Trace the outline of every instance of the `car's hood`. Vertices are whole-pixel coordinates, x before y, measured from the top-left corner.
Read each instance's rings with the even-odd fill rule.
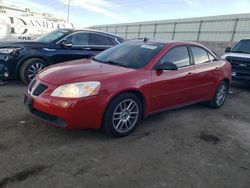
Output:
[[[115,74],[123,73],[131,71],[133,71],[133,69],[126,68],[118,66],[101,63],[95,61],[90,59],[82,59],[80,60],[72,61],[51,66],[45,69],[38,74],[38,78],[48,83],[56,85],[61,85],[69,83],[84,81],[101,81],[105,76]]]
[[[220,58],[225,59],[227,57],[233,57],[246,58],[250,58],[250,54],[238,53],[229,53],[225,54]]]
[[[0,48],[19,48],[23,47],[38,48],[44,48],[49,46],[49,43],[45,43],[33,41],[22,41],[20,42],[0,42]]]

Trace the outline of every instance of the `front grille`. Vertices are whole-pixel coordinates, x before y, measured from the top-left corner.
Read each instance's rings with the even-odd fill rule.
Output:
[[[35,89],[32,94],[35,96],[38,96],[44,92],[44,91],[49,87],[43,84],[39,84]]]
[[[34,80],[32,80],[29,86],[28,91],[31,92],[33,87],[34,87],[34,86],[36,82],[35,78]]]
[[[230,56],[226,58],[231,64],[233,68],[245,70],[249,70],[250,72],[250,58],[248,59],[249,58],[245,58],[231,57]]]
[[[30,111],[37,116],[47,122],[50,123],[57,125],[57,126],[66,127],[66,123],[65,120],[56,116],[51,115],[47,113],[37,110],[33,108],[31,108]]]
[[[250,58],[246,58],[232,57],[231,58],[230,56],[226,58],[228,62],[229,61],[231,63],[232,67],[232,71],[236,73],[237,77],[236,75],[234,78],[245,79],[249,80],[250,78]]]

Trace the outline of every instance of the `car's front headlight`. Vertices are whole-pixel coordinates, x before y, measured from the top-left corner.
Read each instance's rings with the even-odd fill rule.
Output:
[[[101,83],[97,81],[92,81],[90,82],[81,82],[69,84],[64,85],[60,86],[54,90],[51,94],[51,96],[57,97],[68,98],[79,98],[84,97],[93,96],[98,94],[101,86]]]
[[[9,54],[14,53],[18,50],[20,49],[18,48],[0,48],[0,53]]]

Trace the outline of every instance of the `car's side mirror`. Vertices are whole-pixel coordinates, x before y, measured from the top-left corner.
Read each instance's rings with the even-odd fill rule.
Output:
[[[73,44],[72,42],[67,40],[63,40],[61,43],[62,46],[66,48],[70,48],[74,45]]]
[[[229,47],[228,46],[225,50],[225,52],[228,52],[226,53],[231,52],[231,48]]]
[[[162,62],[161,64],[156,66],[156,70],[178,70],[178,69],[177,65],[171,62]]]

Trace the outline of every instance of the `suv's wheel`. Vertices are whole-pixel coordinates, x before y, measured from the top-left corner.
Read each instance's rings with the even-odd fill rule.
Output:
[[[27,60],[22,64],[19,72],[21,80],[26,84],[27,84],[34,78],[36,74],[40,71],[46,66],[46,62],[44,60],[37,58],[32,58]]]
[[[135,130],[142,115],[142,105],[140,101],[137,96],[131,93],[124,93],[115,98],[110,104],[106,110],[103,124],[103,128],[106,133],[112,136],[119,137],[127,136],[128,135],[135,131]]]
[[[229,85],[224,81],[223,80],[217,89],[214,97],[212,101],[209,102],[211,103],[209,103],[211,107],[216,108],[220,108],[225,103],[228,93],[229,89]]]

